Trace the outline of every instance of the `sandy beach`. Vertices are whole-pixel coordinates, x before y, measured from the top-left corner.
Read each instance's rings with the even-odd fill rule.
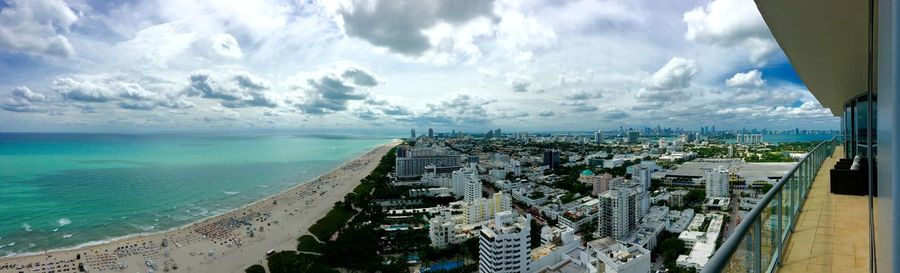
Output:
[[[382,156],[400,142],[395,141],[376,148],[324,175],[280,193],[224,214],[202,220],[183,227],[163,232],[136,235],[94,245],[0,258],[0,273],[13,272],[79,272],[80,265],[88,272],[241,272],[249,266],[255,264],[266,266],[265,258],[267,250],[296,250],[297,238],[308,233],[309,226],[322,217],[366,176],[377,166]]]

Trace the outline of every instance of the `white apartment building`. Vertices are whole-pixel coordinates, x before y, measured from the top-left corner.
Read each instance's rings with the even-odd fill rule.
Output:
[[[481,197],[482,186],[478,174],[477,169],[471,167],[467,167],[452,172],[451,177],[451,184],[454,195],[463,197],[463,201],[470,202]]]
[[[624,240],[629,233],[637,229],[643,216],[643,203],[647,194],[641,185],[632,183],[628,185],[623,185],[617,186],[599,195],[600,205],[600,213],[597,233],[597,237],[603,237],[610,236],[618,240]]]
[[[639,246],[616,243],[600,251],[599,256],[604,265],[605,273],[646,273],[650,272],[651,268],[650,251]]]
[[[479,272],[484,273],[509,273],[530,272],[530,215],[523,217],[516,214],[511,211],[504,211],[496,214],[494,220],[488,224],[482,227],[480,235],[479,256]]]
[[[512,206],[511,198],[508,194],[501,191],[496,193],[491,198],[478,198],[472,201],[463,201],[462,207],[464,222],[464,224],[472,224],[488,220],[497,213],[504,211],[510,210]]]
[[[640,165],[636,165],[633,170],[632,181],[637,183],[643,185],[644,189],[647,190],[651,187],[651,169],[646,166]]]
[[[431,246],[440,249],[445,248],[451,244],[461,243],[463,241],[467,238],[464,234],[461,234],[459,226],[461,223],[461,217],[454,218],[452,214],[452,210],[448,208],[444,208],[439,213],[429,220],[429,237],[431,240]]]
[[[706,198],[723,197],[730,197],[729,186],[729,173],[728,169],[723,166],[719,166],[717,169],[711,170],[707,170],[704,176],[706,193]]]

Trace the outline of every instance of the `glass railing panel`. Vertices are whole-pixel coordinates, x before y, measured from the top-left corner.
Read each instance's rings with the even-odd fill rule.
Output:
[[[794,212],[796,206],[792,202],[791,197],[796,191],[796,187],[792,181],[794,179],[788,179],[779,197],[780,197],[782,206],[782,217],[780,217],[782,222],[781,231],[782,241],[786,240],[788,235],[790,232],[790,228],[793,224]]]
[[[765,209],[760,215],[761,225],[760,229],[761,241],[760,252],[761,250],[761,264],[763,268],[771,268],[780,253],[782,241],[780,237],[781,219],[780,221],[781,211],[781,202],[780,191],[774,198],[770,200]]]
[[[744,220],[735,228],[734,233],[722,243],[722,247],[714,254],[705,268],[700,272],[773,272],[777,270],[785,245],[795,224],[802,205],[808,194],[814,180],[825,159],[831,156],[834,151],[836,142],[832,139],[819,144],[804,157],[793,170],[786,174],[764,198],[760,204],[746,215]]]
[[[725,268],[720,272],[733,273],[747,273],[752,271],[751,263],[754,259],[752,245],[752,234],[748,233],[742,234],[734,234],[731,236],[744,237],[734,253],[730,256],[725,265]]]

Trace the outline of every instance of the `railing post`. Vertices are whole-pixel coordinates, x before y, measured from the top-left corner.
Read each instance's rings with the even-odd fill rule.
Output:
[[[783,204],[783,187],[781,192],[780,190],[776,195],[776,211],[777,216],[775,217],[777,222],[776,229],[776,235],[773,244],[775,246],[777,246],[776,251],[772,251],[775,253],[776,264],[775,262],[776,267],[780,267],[782,262],[782,258],[783,252],[785,248],[783,244],[784,240],[783,225],[783,213],[784,209]]]
[[[761,230],[761,215],[757,215],[755,223],[753,229],[754,229],[753,233],[753,248],[754,258],[752,266],[754,270],[751,272],[761,273],[763,269],[762,264],[761,254],[762,256],[761,241],[762,237]]]

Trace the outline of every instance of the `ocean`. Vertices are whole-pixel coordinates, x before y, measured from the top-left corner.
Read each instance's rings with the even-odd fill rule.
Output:
[[[815,134],[767,134],[763,135],[763,141],[766,142],[775,144],[785,142],[819,142],[832,139],[834,136],[838,136],[841,134],[823,133],[817,133]],[[735,139],[732,138],[727,141],[730,143],[734,143]]]
[[[62,248],[144,232],[163,231],[231,210],[285,190],[329,171],[377,146],[392,141],[390,137],[318,135],[302,134],[147,134],[143,135],[79,134],[0,133],[0,256]]]

